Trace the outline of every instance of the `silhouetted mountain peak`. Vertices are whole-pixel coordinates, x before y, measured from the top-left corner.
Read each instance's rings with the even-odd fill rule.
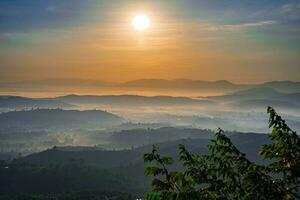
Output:
[[[234,84],[233,83],[227,80],[218,80],[214,82],[219,83],[230,84]]]

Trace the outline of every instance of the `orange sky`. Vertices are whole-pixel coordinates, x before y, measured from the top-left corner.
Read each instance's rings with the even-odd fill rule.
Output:
[[[99,15],[99,22],[94,19],[97,15],[93,9],[80,10],[83,16],[76,25],[60,26],[53,25],[40,28],[34,28],[23,30],[2,32],[2,45],[0,49],[1,69],[0,78],[2,82],[9,81],[46,79],[53,78],[73,78],[102,80],[112,82],[120,82],[144,78],[158,78],[173,79],[180,78],[210,80],[217,80],[224,79],[241,83],[250,83],[274,80],[300,80],[299,66],[300,60],[299,46],[291,44],[297,44],[299,38],[286,40],[287,34],[270,34],[270,32],[282,31],[287,28],[298,32],[298,25],[286,25],[273,18],[252,20],[248,22],[233,23],[225,20],[221,22],[211,22],[209,14],[206,18],[198,16],[186,17],[186,10],[167,9],[150,3],[142,3],[137,6],[130,1],[119,6],[113,6],[103,14],[105,18],[104,22]],[[136,31],[132,26],[131,21],[134,16],[141,11],[151,19],[151,26],[143,32]],[[50,7],[49,11],[54,12],[56,7]]]

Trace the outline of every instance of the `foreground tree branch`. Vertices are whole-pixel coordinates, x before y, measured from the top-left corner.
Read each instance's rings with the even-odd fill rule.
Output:
[[[146,195],[146,199],[151,200],[166,200],[170,199],[185,200],[212,199],[275,199],[299,199],[300,173],[300,140],[298,135],[288,127],[286,123],[276,112],[273,108],[268,107],[269,121],[269,127],[273,129],[269,136],[273,143],[261,146],[260,156],[271,161],[269,165],[259,165],[247,159],[245,154],[239,151],[238,149],[224,133],[223,129],[218,129],[215,137],[208,146],[209,151],[209,155],[197,155],[189,152],[184,145],[179,145],[179,160],[183,166],[183,170],[170,172],[166,167],[174,162],[171,157],[161,157],[158,151],[157,147],[153,146],[152,152],[144,155],[144,161],[151,163],[155,162],[155,165],[149,166],[146,170],[146,175],[152,175],[155,177],[152,182],[153,191]]]

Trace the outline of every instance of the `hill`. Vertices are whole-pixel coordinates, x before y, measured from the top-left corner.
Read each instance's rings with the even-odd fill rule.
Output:
[[[300,92],[300,82],[288,81],[270,81],[272,82],[267,82],[260,85],[263,87],[269,87],[275,89],[279,91],[286,92]]]
[[[204,100],[194,99],[186,97],[159,96],[152,96],[152,97],[133,95],[106,95],[102,96],[88,95],[82,95],[84,96],[76,95],[69,95],[67,96],[58,97],[55,99],[69,103],[76,104],[88,104],[114,105],[121,106],[119,105],[134,106],[168,106],[191,105],[210,105],[214,103],[208,100]]]
[[[96,110],[79,111],[75,110],[49,109],[34,109],[36,110],[18,111],[14,111],[0,114],[0,128],[10,128],[14,127],[29,128],[83,128],[91,127],[90,128],[96,127],[100,128],[104,126],[109,126],[118,124],[122,123],[123,119],[118,116],[104,111]]]
[[[274,81],[256,84],[243,84],[233,83],[227,80],[207,81],[202,80],[180,79],[166,80],[168,79],[139,79],[121,83],[111,82],[105,82],[100,80],[78,79],[47,79],[45,80],[34,80],[5,83],[0,83],[0,90],[6,93],[15,92],[23,93],[32,92],[32,88],[36,88],[34,92],[50,91],[48,92],[57,95],[56,92],[68,94],[72,93],[83,94],[129,94],[127,93],[133,94],[154,95],[152,94],[161,95],[178,95],[180,96],[184,93],[188,95],[200,95],[205,96],[209,95],[222,94],[253,88],[267,87],[283,92],[288,92],[293,93],[300,92],[300,82],[284,81]]]
[[[136,149],[115,151],[107,151],[96,148],[86,147],[55,147],[39,153],[32,154],[14,161],[10,163],[0,162],[0,183],[3,187],[0,188],[0,193],[13,194],[33,192],[46,193],[52,192],[56,193],[78,191],[86,189],[94,189],[98,188],[105,189],[111,189],[119,191],[124,191],[135,194],[139,194],[146,190],[150,184],[148,179],[144,176],[144,172],[146,165],[143,160],[143,154],[150,151],[152,146],[148,145]],[[249,159],[259,162],[263,162],[259,158],[257,153],[261,144],[269,143],[270,141],[265,134],[245,133],[228,133],[233,143],[245,153]],[[164,155],[168,155],[177,158],[179,144],[184,144],[192,153],[207,154],[207,145],[210,140],[203,138],[198,139],[183,139],[155,144],[159,147],[159,152]],[[170,168],[175,169],[182,168],[177,163]]]
[[[123,87],[147,88],[155,88],[174,89],[174,90],[178,89],[195,90],[202,91],[227,92],[231,92],[253,88],[269,88],[283,92],[300,92],[300,82],[286,81],[275,81],[267,82],[259,84],[237,84],[226,80],[208,81],[199,80],[181,79],[168,80],[164,79],[138,79],[140,80],[135,80],[119,84],[118,86]]]
[[[157,88],[180,89],[210,91],[220,91],[227,92],[231,91],[231,92],[244,89],[257,88],[269,88],[283,92],[300,92],[300,82],[284,81],[277,81],[267,82],[259,84],[237,84],[226,80],[210,81],[184,79],[164,80],[166,79],[138,79],[140,80],[135,80],[119,84],[119,86],[126,87],[149,88]]]
[[[0,109],[23,109],[42,108],[74,108],[75,106],[64,102],[60,100],[56,99],[39,99],[29,98],[17,96],[0,96]]]
[[[292,102],[299,105],[300,103],[299,104],[300,100],[300,93],[288,93],[290,94],[286,94],[282,95],[276,99],[283,100],[287,101]]]
[[[141,129],[123,130],[119,132],[109,133],[107,139],[109,142],[111,147],[118,149],[123,148],[127,148],[138,147],[161,142],[168,142],[181,139],[212,139],[213,133],[211,130],[187,128],[173,127],[161,127],[163,128],[151,129]]]
[[[78,161],[83,160],[87,164],[93,166],[98,166],[99,168],[108,169],[115,167],[124,166],[128,165],[132,161],[138,158],[141,158],[141,155],[136,151],[127,150],[117,151],[111,151],[94,149],[94,150],[87,147],[88,149],[83,148],[85,147],[80,147],[80,152],[76,146],[77,151],[70,151],[70,149],[66,149],[62,147],[54,147],[54,148],[38,153],[32,154],[23,158],[22,160],[27,162],[41,165],[45,165],[66,164],[73,161]]]
[[[32,154],[21,159],[30,163],[46,165],[71,162],[69,161],[74,160],[84,160],[85,163],[89,165],[97,166],[101,168],[110,168],[122,166],[126,166],[131,165],[135,163],[143,163],[142,156],[144,152],[151,151],[152,145],[147,145],[145,146],[129,150],[110,151],[98,149],[92,149],[89,147],[87,147],[86,151],[84,147],[77,148],[73,151],[60,147],[55,147],[51,149],[38,153]],[[265,134],[248,133],[228,133],[230,138],[237,147],[241,147],[242,150],[254,160],[260,161],[257,154],[259,146],[263,144],[269,143],[269,140]],[[167,154],[176,157],[179,144],[185,144],[190,151],[197,153],[205,153],[207,148],[206,146],[210,140],[209,138],[193,138],[195,139],[188,138],[190,139],[181,139],[172,141],[160,142],[162,143],[157,142],[155,145],[159,147],[160,151],[164,154]],[[77,149],[81,149],[80,151]]]
[[[243,107],[247,105],[250,107],[257,105],[260,109],[262,106],[267,107],[265,106],[283,107],[292,109],[296,109],[298,107],[300,100],[300,93],[283,93],[271,88],[264,87],[260,87],[258,88],[253,88],[236,92],[230,94],[217,96],[211,96],[206,98],[206,99],[220,102],[225,103],[231,102],[236,105],[240,107]]]
[[[246,109],[253,109],[259,111],[269,106],[275,107],[279,109],[289,110],[293,111],[296,110],[300,110],[300,106],[296,104],[291,102],[278,100],[260,99],[254,99],[250,100],[243,100],[232,103],[230,105],[235,108]]]
[[[232,109],[239,110],[251,109],[252,110],[260,111],[264,109],[269,106],[275,107],[280,110],[285,111],[292,111],[293,113],[300,114],[296,111],[300,109],[300,93],[284,93],[268,87],[259,87],[257,88],[253,88],[239,91],[225,95],[216,96],[212,96],[205,98],[209,100],[218,102],[223,105],[228,106]]]
[[[188,89],[205,89],[203,90],[212,89],[220,90],[223,89],[236,89],[241,87],[241,85],[234,84],[230,82],[225,80],[213,81],[193,80],[185,79],[176,79],[172,80],[158,79],[139,79],[120,84],[120,86],[125,87],[132,87],[153,88],[167,88]]]
[[[246,100],[251,99],[263,99],[278,98],[283,96],[284,94],[277,91],[277,90],[270,88],[264,87],[260,87],[262,88],[254,88],[243,90],[238,91],[230,94],[224,95],[207,97],[210,99],[221,101],[223,102],[228,101]]]

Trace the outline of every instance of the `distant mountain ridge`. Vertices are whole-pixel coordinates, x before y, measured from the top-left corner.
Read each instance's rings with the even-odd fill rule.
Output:
[[[279,91],[272,88],[264,87],[260,87],[256,88],[252,88],[235,92],[229,94],[216,96],[210,96],[206,98],[209,99],[223,101],[243,100],[248,99],[269,99],[276,100],[274,99],[280,100],[284,100],[298,102],[300,101],[300,92],[298,93],[287,93],[279,92]]]
[[[0,84],[1,88],[15,88],[24,89],[30,87],[47,87],[54,88],[60,86],[60,87],[75,88],[73,87],[80,88],[134,88],[157,89],[171,89],[184,90],[215,91],[232,92],[237,90],[261,87],[266,87],[270,88],[275,89],[282,92],[300,92],[300,82],[288,81],[273,81],[257,84],[241,84],[233,83],[227,80],[207,81],[202,80],[180,79],[166,80],[168,79],[139,79],[125,82],[121,83],[111,82],[107,82],[99,80],[81,79],[48,79],[46,80],[37,80],[3,83]]]
[[[44,98],[31,98],[16,96],[0,96],[0,108],[4,109],[22,109],[41,108],[74,108],[75,106],[56,99]]]
[[[205,98],[209,100],[219,101],[217,102],[227,103],[233,107],[237,108],[256,109],[263,109],[268,106],[272,106],[276,108],[279,108],[293,110],[300,110],[300,93],[286,93],[280,92],[274,89],[266,87],[261,87],[257,88],[253,88],[236,92],[230,94],[217,96],[212,96]]]
[[[259,99],[274,98],[279,97],[285,95],[285,94],[278,91],[272,88],[264,87],[260,87],[256,88],[253,88],[242,90],[228,94],[216,96],[211,96],[206,98],[216,100],[223,101],[242,100],[245,99]]]
[[[279,90],[277,91],[288,92],[296,91],[300,92],[299,90],[300,84],[300,82],[288,81],[272,81],[270,82],[266,82],[262,84],[262,87],[269,87],[275,89]]]
[[[111,125],[121,124],[124,120],[120,117],[111,113],[99,110],[87,110],[83,111],[73,110],[51,109],[36,109],[34,110],[18,111],[14,111],[0,114],[0,128],[13,128],[17,127],[26,128],[69,128],[67,129],[74,128],[95,127],[99,128]]]
[[[0,108],[6,108],[20,110],[24,109],[26,110],[40,108],[51,108],[49,109],[58,108],[69,109],[84,106],[103,108],[102,106],[124,107],[155,106],[195,106],[203,108],[213,108],[217,106],[228,105],[233,108],[243,108],[247,109],[251,108],[264,109],[269,106],[297,111],[300,110],[300,92],[296,93],[292,93],[282,92],[269,87],[256,87],[254,88],[249,88],[240,90],[223,95],[194,98],[178,96],[152,96],[130,95],[77,95],[73,94],[51,98],[30,98],[15,96],[0,96]]]
[[[55,99],[72,104],[92,104],[115,105],[120,105],[125,104],[123,105],[142,106],[148,105],[157,106],[164,106],[193,105],[210,105],[214,103],[208,100],[192,99],[194,98],[184,97],[161,96],[150,96],[128,95],[98,95],[100,96],[94,95],[66,95],[68,96],[63,96],[55,98]]]
[[[276,108],[292,110],[300,110],[300,106],[294,103],[293,103],[286,101],[276,100],[258,99],[254,99],[250,100],[244,100],[236,102],[232,104],[231,105],[236,108],[244,108],[253,109],[262,110],[269,106],[275,107]]]
[[[140,79],[132,81],[131,81],[120,84],[120,86],[139,87],[154,88],[159,87],[163,87],[167,88],[171,87],[186,88],[197,88],[216,87],[228,88],[233,87],[239,87],[242,85],[235,84],[225,80],[211,81],[196,80],[182,79],[167,80],[163,79]]]

